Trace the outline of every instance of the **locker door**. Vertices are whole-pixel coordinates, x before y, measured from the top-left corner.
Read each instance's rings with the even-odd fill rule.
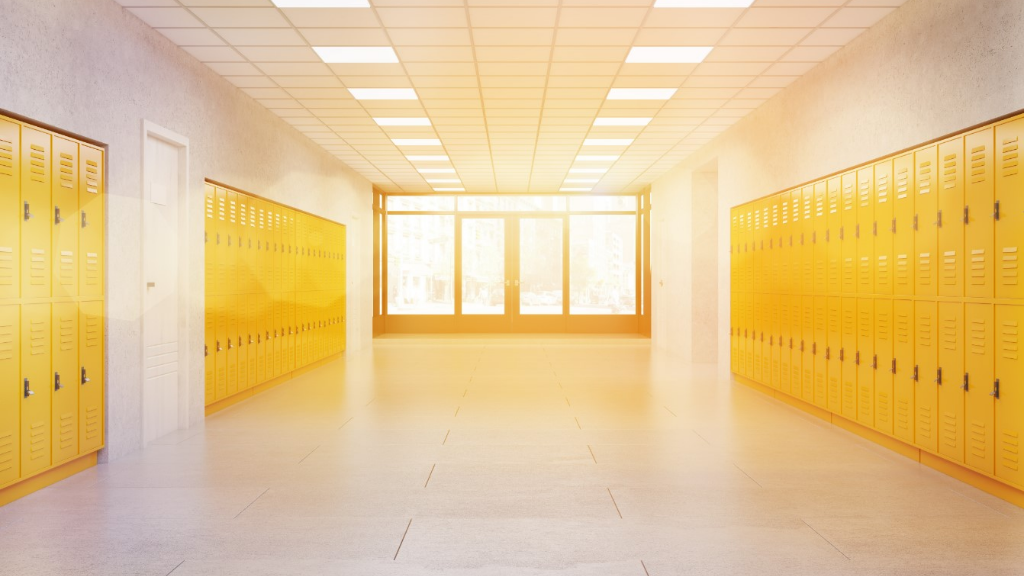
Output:
[[[286,371],[293,371],[296,367],[296,351],[295,308],[295,293],[289,293],[285,302],[285,316],[284,321],[287,332],[287,344]]]
[[[937,150],[935,146],[929,146],[915,152],[915,225],[914,252],[916,256],[915,267],[915,296],[937,296],[938,235]]]
[[[883,295],[891,295],[893,291],[893,205],[892,182],[892,160],[887,160],[874,165],[874,197],[873,252],[875,260],[874,271],[874,292]]]
[[[965,263],[965,293],[967,297],[990,298],[994,296],[995,261],[996,255],[994,251],[995,232],[994,209],[994,163],[993,159],[994,139],[994,131],[991,127],[965,135],[965,152],[969,165],[965,185],[965,245],[964,249]]]
[[[914,325],[914,301],[897,299],[893,301],[894,335],[894,361],[895,371],[893,375],[894,435],[908,443],[914,443],[915,384]]]
[[[238,300],[237,293],[222,297],[226,324],[224,345],[225,351],[226,373],[225,394],[230,396],[238,392],[238,358],[239,352],[237,344],[238,333]]]
[[[1024,130],[1024,118],[1017,118],[996,127],[997,159],[995,185],[996,214],[995,231],[996,252],[998,257],[995,292],[995,298],[1024,298],[1024,285],[1020,277],[1020,260],[1024,234],[1024,175],[1021,174],[1019,164],[1019,141]]]
[[[965,219],[964,160],[964,140],[961,135],[938,145],[938,158],[940,169],[938,192],[938,252],[940,265],[938,292],[940,296],[962,297],[964,293],[964,265],[965,261],[964,248]]]
[[[257,351],[256,358],[256,383],[261,384],[269,380],[268,359],[267,351],[269,342],[269,325],[267,321],[268,295],[261,293],[256,295],[258,309],[256,313],[256,347]]]
[[[753,315],[752,336],[751,340],[753,363],[752,379],[759,383],[764,381],[763,376],[762,348],[761,344],[762,340],[759,335],[762,325],[762,312],[764,308],[762,295],[755,293],[753,296]],[[314,322],[318,315],[314,315]],[[315,331],[313,336],[315,339]]]
[[[220,188],[215,188],[216,208],[214,226],[215,257],[217,277],[215,284],[215,290],[218,295],[232,295],[234,291],[234,279],[229,282],[230,270],[234,260],[228,244],[230,233],[228,225],[229,213],[227,191]],[[226,343],[220,338],[222,347],[226,349]]]
[[[259,350],[258,346],[259,322],[259,304],[260,298],[259,294],[252,293],[246,297],[248,307],[247,316],[248,320],[247,331],[245,335],[247,344],[246,348],[247,352],[247,377],[246,388],[253,388],[259,383],[258,376],[258,362]]]
[[[274,232],[273,243],[274,249],[273,253],[274,271],[275,269],[274,281],[275,292],[279,293],[285,291],[284,280],[285,275],[284,272],[285,260],[283,252],[284,249],[283,244],[283,212],[281,207],[275,206],[273,210],[273,234]]]
[[[856,399],[857,413],[857,420],[862,424],[869,427],[873,427],[875,423],[874,410],[874,394],[875,377],[878,366],[875,354],[874,343],[875,336],[874,301],[869,298],[862,297],[857,299],[857,349],[855,359],[857,374],[857,395]]]
[[[1020,454],[1021,434],[1024,427],[1024,362],[1021,361],[1020,346],[1021,327],[1024,322],[1024,306],[1014,305],[996,305],[996,314],[995,407],[996,445],[995,472],[997,477],[1019,486],[1024,486],[1024,474],[1021,469]]]
[[[756,339],[755,316],[755,295],[749,293],[745,298],[745,326],[744,330],[746,371],[744,375],[750,378],[754,379],[754,373],[755,367],[759,358],[755,359],[754,350],[754,344]],[[309,305],[308,314],[309,333],[308,338],[308,348],[309,360],[312,361],[313,351],[313,322],[315,315],[313,307],[312,293],[307,293],[307,301]]]
[[[79,213],[78,220],[79,238],[78,247],[79,253],[78,294],[83,297],[100,298],[104,297],[104,252],[105,204],[103,151],[80,143],[79,148],[80,161],[79,172]]]
[[[813,223],[811,240],[813,245],[813,294],[823,294],[828,291],[827,279],[828,244],[826,240],[828,233],[828,202],[825,182],[819,182],[813,185],[814,206]]]
[[[814,404],[822,408],[828,408],[828,356],[826,355],[829,331],[828,298],[824,296],[813,296],[813,305],[814,339],[810,346],[813,359],[814,385]]]
[[[273,374],[276,377],[287,371],[284,362],[284,352],[285,340],[282,328],[284,314],[283,312],[284,304],[279,298],[275,298],[273,305],[273,365],[274,369]]]
[[[251,224],[250,202],[251,198],[245,194],[238,194],[239,214],[239,241],[238,245],[239,251],[238,263],[239,279],[239,294],[250,294],[253,290],[253,283],[251,253],[251,232],[250,228]],[[256,207],[253,202],[252,208]]]
[[[796,189],[783,195],[780,214],[780,233],[778,237],[781,246],[780,251],[782,263],[779,269],[779,293],[784,294],[798,293],[800,276],[799,263],[799,242],[794,247],[794,233],[798,231],[799,219],[800,189]],[[331,275],[330,290],[336,291],[336,280],[337,274],[336,251],[337,247],[333,237],[328,261]]]
[[[915,307],[915,443],[923,448],[932,452],[937,452],[938,444],[938,417],[937,364],[938,350],[937,335],[938,323],[936,302],[916,301]]]
[[[803,320],[802,303],[802,297],[798,294],[788,296],[790,314],[788,323],[789,333],[783,349],[784,358],[789,356],[789,374],[788,381],[790,394],[798,398],[802,396],[802,353],[800,349],[800,342],[802,338],[802,324]],[[340,353],[343,346],[345,328],[342,320],[344,313],[344,296],[339,294],[337,298],[335,314],[337,342],[335,352]]]
[[[4,384],[0,389],[0,487],[20,478],[20,408],[22,397],[22,391],[20,385],[20,306],[14,305],[0,305],[0,379]]]
[[[837,296],[829,296],[827,300],[828,330],[825,352],[825,358],[827,365],[828,388],[827,393],[827,405],[829,410],[837,414],[842,414],[842,389],[843,373],[840,358],[842,346],[842,299]]]
[[[0,299],[18,298],[20,291],[20,272],[19,257],[20,253],[21,191],[21,160],[20,125],[0,117]],[[0,462],[0,486],[5,483],[5,470]],[[14,474],[18,474],[16,465]]]
[[[248,312],[248,294],[239,294],[236,298],[236,308],[237,316],[235,338],[237,358],[237,391],[245,391],[248,387],[248,334],[249,330],[248,325],[249,321]]]
[[[940,331],[939,340],[938,406],[939,424],[938,450],[940,454],[958,462],[964,462],[964,445],[965,435],[964,420],[965,402],[963,386],[964,368],[964,305],[959,302],[939,302],[938,307],[939,327]]]
[[[204,190],[204,220],[205,224],[204,235],[204,270],[205,292],[207,296],[220,295],[218,279],[216,255],[217,251],[217,231],[216,218],[217,204],[215,187],[206,183]]]
[[[761,251],[759,246],[761,235],[761,213],[760,204],[755,203],[752,212],[752,218],[750,222],[751,230],[751,248],[750,252],[751,270],[751,292],[760,291],[764,281],[763,277]],[[315,282],[311,282],[311,289],[314,289],[312,285]]]
[[[53,393],[51,414],[52,462],[56,464],[77,456],[79,452],[78,440],[79,382],[78,340],[79,334],[78,319],[79,315],[78,304],[73,302],[53,304],[52,339],[52,381]]]
[[[53,136],[52,194],[53,211],[50,215],[53,226],[51,236],[51,251],[53,255],[52,290],[54,297],[78,296],[78,259],[79,227],[78,217],[79,189],[79,147],[77,143],[60,137]]]
[[[787,393],[791,393],[792,359],[788,342],[792,338],[793,330],[790,324],[792,318],[791,301],[789,295],[780,295],[776,296],[778,302],[779,322],[774,332],[774,337],[776,341],[776,349],[779,359],[779,373],[778,388]],[[332,336],[332,347],[331,351],[333,354],[333,324],[331,328]],[[333,301],[332,303],[331,317],[333,322]]]
[[[79,388],[79,453],[84,454],[100,449],[104,444],[104,305],[101,300],[79,302],[79,352],[80,372],[78,380]]]
[[[218,296],[208,295],[205,298],[204,332],[204,349],[205,405],[209,405],[216,401],[216,362],[217,356],[216,352],[217,346],[216,324],[217,312],[216,305]]]
[[[914,296],[914,227],[915,211],[913,154],[907,154],[893,159],[895,199],[893,203],[893,219],[891,228],[893,235],[893,294],[899,296]]]
[[[857,255],[856,259],[857,273],[857,292],[862,295],[871,294],[874,288],[874,239],[877,233],[873,209],[875,200],[874,193],[874,171],[872,166],[860,169],[857,173],[857,220],[855,234],[857,245]]]
[[[857,173],[851,172],[841,176],[841,222],[839,232],[839,239],[841,256],[840,285],[841,292],[845,294],[855,294],[857,290],[857,273],[858,243],[856,230],[858,222]]]
[[[229,330],[227,309],[225,304],[232,298],[228,296],[214,296],[216,313],[215,326],[215,349],[211,352],[215,353],[215,394],[216,400],[220,400],[228,396],[227,382],[228,378],[228,353],[227,345]]]
[[[841,401],[842,415],[851,420],[857,420],[858,368],[856,361],[856,355],[858,339],[857,328],[858,303],[856,297],[844,297],[841,304],[842,324],[841,346],[839,352],[839,358],[842,382]]]
[[[229,190],[225,191],[226,197],[227,215],[223,231],[226,248],[224,252],[225,259],[222,263],[219,259],[217,264],[223,267],[225,273],[223,287],[224,295],[237,295],[240,290],[238,237],[240,227],[239,216],[238,193]],[[232,305],[230,316],[235,317],[234,305]]]
[[[739,329],[738,321],[739,317],[739,303],[736,290],[734,288],[730,294],[730,371],[735,374],[739,374],[739,339],[738,335]],[[297,346],[298,352],[298,361],[300,365],[304,365],[304,357],[301,352],[304,339],[304,328],[301,323],[301,307],[299,313],[300,330]]]
[[[21,422],[21,472],[23,479],[51,466],[51,403],[52,397],[50,303],[22,305],[21,348],[21,381],[22,397],[20,414]]]
[[[966,439],[965,464],[988,474],[994,476],[994,420],[995,410],[993,392],[995,356],[995,346],[994,313],[992,304],[967,303],[965,307],[965,317],[967,329],[964,387],[965,405]]]
[[[800,396],[809,403],[815,403],[815,357],[813,353],[813,345],[815,338],[814,297],[809,295],[800,296],[801,332],[799,341],[794,348],[794,356],[799,350],[800,358]],[[794,382],[794,396],[796,386]]]
[[[777,294],[773,294],[766,297],[769,304],[769,321],[766,327],[768,332],[765,351],[770,357],[770,384],[773,388],[781,389],[782,383],[782,360],[780,336],[782,311],[781,306],[781,297]],[[330,327],[324,329],[326,345],[322,354],[326,355],[329,349]],[[327,310],[324,318],[328,317]]]
[[[827,181],[828,205],[828,228],[825,235],[827,247],[827,294],[839,294],[842,289],[841,277],[842,273],[842,202],[839,178],[834,178]]]
[[[893,378],[895,365],[893,347],[893,302],[889,299],[876,299],[874,303],[875,311],[875,323],[874,360],[876,365],[874,391],[874,414],[875,418],[874,427],[885,434],[893,435]]]
[[[801,199],[802,204],[798,230],[798,234],[794,236],[794,244],[799,243],[799,260],[800,280],[798,293],[804,295],[814,294],[814,248],[813,237],[814,227],[812,219],[814,200],[813,186],[808,186],[803,188]],[[345,261],[342,254],[340,266],[344,274]]]
[[[51,163],[52,148],[49,134],[24,126],[22,130],[22,143],[21,166],[22,175],[21,190],[21,264],[22,298],[47,298],[51,296],[51,184],[52,180]]]
[[[786,292],[784,274],[788,271],[787,254],[781,240],[784,225],[783,218],[783,212],[788,201],[789,193],[785,192],[773,195],[770,199],[771,205],[771,211],[769,223],[769,250],[768,254],[770,265],[770,276],[768,288],[769,293],[777,294]],[[329,261],[325,256],[323,260],[325,271],[329,271]],[[325,244],[325,249],[329,251],[331,246]]]

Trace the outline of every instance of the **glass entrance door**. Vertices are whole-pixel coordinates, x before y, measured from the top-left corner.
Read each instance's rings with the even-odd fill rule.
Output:
[[[469,332],[507,332],[511,330],[510,304],[512,288],[509,270],[509,238],[510,232],[509,217],[458,217],[458,261],[457,324],[461,330]]]

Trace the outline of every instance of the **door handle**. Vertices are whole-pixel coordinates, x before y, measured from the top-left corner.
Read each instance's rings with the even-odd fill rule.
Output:
[[[33,215],[30,211],[30,205],[28,201],[24,201],[24,220],[27,221],[33,217]]]
[[[62,389],[62,386],[60,380],[60,376],[59,372],[55,372],[54,375],[54,391],[58,391]]]
[[[87,371],[84,365],[81,369],[81,384],[84,385],[90,382],[91,380],[87,376]]]
[[[29,378],[24,378],[24,398],[28,398],[36,393],[30,389],[30,382]]]
[[[81,213],[81,227],[84,228],[88,226],[87,215],[86,211],[82,210]]]

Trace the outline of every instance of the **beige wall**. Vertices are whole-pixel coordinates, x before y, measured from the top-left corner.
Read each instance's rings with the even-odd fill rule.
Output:
[[[371,337],[372,271],[369,251],[372,247],[371,184],[111,0],[4,0],[0,24],[3,52],[0,63],[0,108],[108,144],[107,277],[107,449],[102,457],[115,458],[141,447],[141,365],[140,312],[142,279],[140,273],[141,162],[143,120],[148,120],[191,140],[188,210],[189,277],[195,279],[188,294],[187,319],[192,351],[187,368],[189,383],[189,420],[192,425],[202,421],[203,407],[203,178],[212,178],[348,225],[348,348],[367,346]]]
[[[671,258],[653,254],[653,334],[656,345],[677,351],[684,358],[702,359],[692,355],[694,338],[718,338],[718,363],[727,365],[729,313],[729,229],[727,221],[730,207],[1024,108],[1024,3],[1019,0],[911,0],[723,134],[652,186],[654,237],[672,240],[653,247],[670,250]],[[692,252],[704,248],[694,237],[701,228],[691,228],[693,172],[715,160],[718,165],[718,274],[700,267]],[[690,296],[697,291],[681,284],[705,282],[717,282],[717,330],[707,334],[692,319],[702,303]]]

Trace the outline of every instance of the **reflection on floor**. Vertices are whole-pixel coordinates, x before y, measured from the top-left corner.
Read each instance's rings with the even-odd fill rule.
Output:
[[[1024,570],[1024,511],[717,376],[713,368],[683,366],[656,352],[642,339],[439,339],[377,339],[373,352],[354,354],[208,419],[206,427],[173,435],[135,455],[96,468],[0,509],[0,574],[278,575],[282,574],[383,575],[624,575],[1021,574]]]

